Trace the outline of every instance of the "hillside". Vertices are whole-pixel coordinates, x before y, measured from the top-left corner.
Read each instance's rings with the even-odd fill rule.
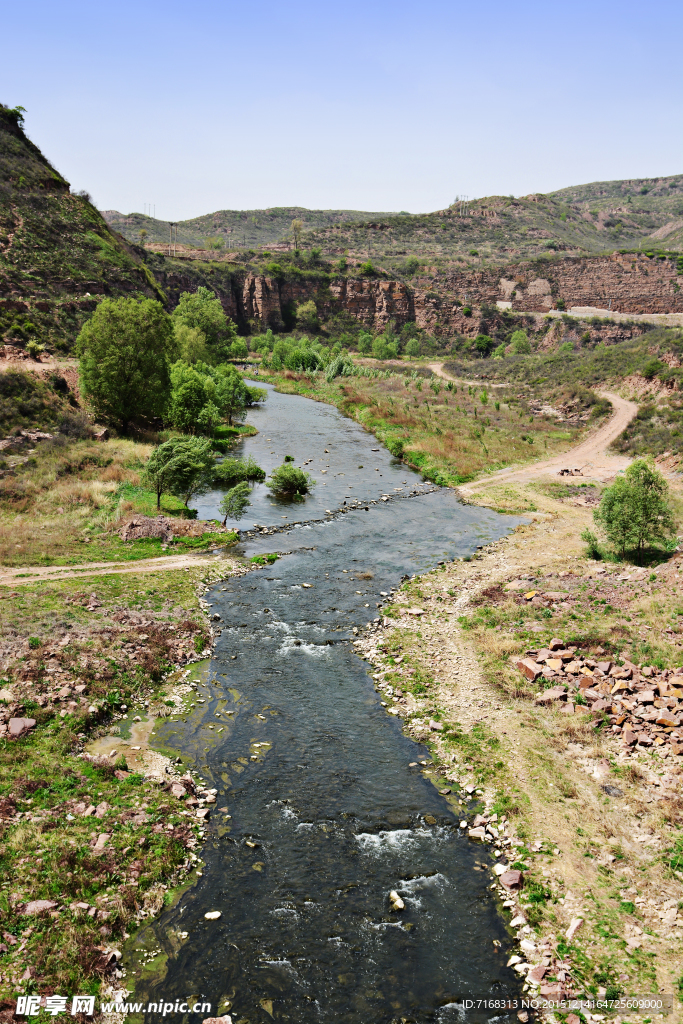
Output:
[[[329,257],[346,253],[352,258],[377,260],[387,270],[410,275],[415,269],[415,259],[478,266],[485,262],[500,263],[560,252],[575,255],[603,253],[622,248],[661,248],[678,251],[683,249],[683,175],[662,178],[599,182],[567,188],[547,195],[537,194],[522,197],[496,196],[483,198],[428,214],[384,213],[341,210],[317,211],[293,207],[245,211],[225,210],[177,223],[177,242],[193,247],[215,249],[217,241],[225,250],[248,249],[291,243],[291,221],[299,218],[304,225],[303,245],[320,248]],[[126,216],[115,211],[103,211],[107,222],[131,241],[168,242],[169,224],[134,212]]]
[[[262,210],[222,210],[191,219],[177,222],[177,242],[191,247],[215,248],[215,241],[219,239],[219,245],[226,249],[259,247],[287,242],[291,239],[291,225],[293,220],[301,220],[305,231],[325,230],[338,224],[354,223],[375,218],[387,218],[399,215],[390,213],[374,213],[350,210],[310,210],[299,207],[278,207]],[[145,243],[169,243],[169,223],[138,213],[123,214],[114,210],[106,210],[101,212],[108,224],[130,241],[140,243],[142,230],[146,232]]]
[[[81,322],[96,305],[91,296],[125,294],[153,296],[161,293],[143,261],[144,251],[135,249],[110,229],[87,195],[71,193],[69,184],[25,135],[21,113],[0,105],[0,336],[7,342],[22,346],[32,339],[56,349],[69,349]]]

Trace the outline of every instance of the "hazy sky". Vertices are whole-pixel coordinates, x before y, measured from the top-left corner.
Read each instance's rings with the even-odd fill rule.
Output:
[[[157,218],[182,219],[219,209],[298,205],[316,208],[425,211],[447,206],[457,195],[522,194],[602,179],[666,175],[682,172],[681,65],[683,6],[680,1],[584,0],[551,3],[372,0],[271,2],[120,0],[108,4],[70,0],[25,0],[2,6],[1,102],[26,107],[26,131],[76,189],[88,188],[99,207],[131,212],[155,202]]]

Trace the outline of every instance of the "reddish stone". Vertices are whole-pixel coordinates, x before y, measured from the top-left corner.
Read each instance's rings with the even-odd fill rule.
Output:
[[[36,720],[29,718],[10,718],[8,725],[8,734],[10,739],[17,739],[29,732],[36,724]]]
[[[509,869],[501,875],[499,880],[504,887],[510,890],[520,890],[523,886],[523,876],[521,871],[516,869]]]

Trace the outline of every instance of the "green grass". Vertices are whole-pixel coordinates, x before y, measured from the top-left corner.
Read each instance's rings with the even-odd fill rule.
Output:
[[[189,866],[185,847],[196,831],[178,811],[183,807],[163,790],[134,773],[115,774],[123,766],[80,758],[81,736],[95,736],[111,728],[122,705],[127,705],[129,718],[148,699],[153,708],[164,699],[163,677],[168,665],[167,637],[184,636],[187,653],[193,650],[193,636],[206,646],[206,624],[196,605],[195,590],[200,572],[153,573],[141,582],[133,577],[104,577],[88,582],[88,593],[96,591],[102,606],[95,613],[85,611],[86,595],[79,580],[24,585],[0,604],[0,629],[14,650],[2,684],[10,687],[19,703],[14,711],[37,720],[36,728],[18,741],[0,743],[0,801],[4,816],[0,858],[0,912],[8,949],[0,955],[0,998],[11,999],[15,992],[97,992],[105,969],[100,947],[121,943],[125,932],[135,931],[137,910],[144,907],[156,914],[169,896],[160,883],[171,886],[182,880],[181,866]],[[46,661],[56,659],[71,679],[86,686],[86,699],[62,718],[59,712],[65,705],[51,698],[58,685],[46,671]],[[139,627],[116,624],[115,613],[123,608],[141,611],[153,622],[146,626],[144,647],[138,637]],[[54,916],[22,917],[22,904],[35,899],[52,899],[58,906]],[[99,805],[108,804],[104,817],[83,817],[73,810],[76,803]],[[102,856],[93,855],[91,846],[102,831],[111,835]],[[80,901],[98,909],[93,918],[71,907]],[[137,825],[129,817],[143,804],[147,820]],[[32,637],[28,655],[22,655],[22,637]],[[56,642],[64,632],[72,639],[64,646]],[[27,966],[32,979],[19,981]],[[139,653],[130,659],[131,644]]]

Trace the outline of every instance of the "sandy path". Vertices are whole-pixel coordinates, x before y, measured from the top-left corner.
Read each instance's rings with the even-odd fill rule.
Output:
[[[637,413],[638,405],[611,392],[599,392],[600,396],[609,400],[613,406],[614,412],[608,421],[574,448],[565,453],[540,462],[534,462],[525,466],[497,471],[473,483],[459,487],[460,492],[465,496],[490,483],[505,483],[513,481],[527,481],[541,475],[555,475],[563,468],[580,468],[584,476],[603,480],[626,468],[631,461],[628,457],[608,453],[607,449],[617,439]],[[435,374],[449,380],[455,379],[443,371],[443,363],[433,363],[428,366]]]
[[[95,562],[77,566],[31,566],[11,568],[0,567],[0,586],[33,582],[40,579],[55,580],[95,576],[153,572],[161,570],[173,570],[214,565],[219,561],[224,561],[216,557],[210,558],[187,555],[160,557],[127,562]],[[232,567],[232,563],[226,563],[226,570]]]

